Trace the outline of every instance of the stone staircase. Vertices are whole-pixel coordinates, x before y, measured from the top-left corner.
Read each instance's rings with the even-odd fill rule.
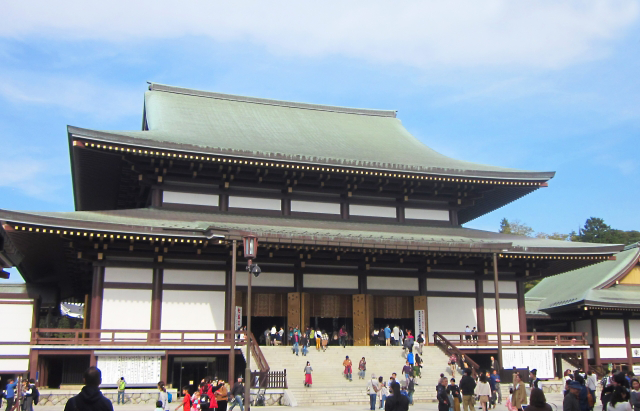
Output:
[[[366,392],[366,386],[373,372],[377,377],[382,376],[386,382],[394,371],[398,374],[399,381],[404,379],[400,372],[405,363],[402,347],[341,347],[331,346],[324,352],[317,352],[315,347],[311,347],[307,356],[297,356],[292,353],[291,347],[260,347],[272,371],[287,369],[287,380],[290,393],[300,406],[353,405],[369,405],[369,397]],[[417,380],[418,385],[414,394],[414,402],[435,401],[435,389],[440,373],[445,373],[449,378],[448,359],[436,346],[425,346],[423,352],[422,378]],[[353,382],[344,379],[342,362],[348,354],[354,365]],[[313,369],[313,384],[311,388],[304,387],[304,367],[309,360]],[[364,356],[367,361],[367,371],[364,380],[358,378],[357,367],[360,360]]]

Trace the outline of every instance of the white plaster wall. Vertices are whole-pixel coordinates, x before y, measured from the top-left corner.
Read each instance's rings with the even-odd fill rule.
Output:
[[[23,372],[28,370],[28,365],[29,359],[0,359],[0,372]]]
[[[153,269],[135,268],[111,267],[105,267],[105,282],[134,283],[140,283],[151,284],[153,281]]]
[[[225,293],[222,291],[188,291],[164,290],[163,294],[161,324],[161,330],[196,330],[200,331],[219,330],[224,330],[225,300]],[[162,338],[166,338],[165,333]]]
[[[201,285],[225,285],[225,277],[226,273],[224,271],[194,270],[165,269],[163,273],[163,284],[178,284]]]
[[[515,281],[499,281],[499,290],[500,294],[517,294],[517,286]],[[495,293],[494,280],[483,280],[483,293]]]
[[[444,221],[449,221],[449,211],[447,210],[426,209],[410,208],[405,208],[405,219],[433,220]]]
[[[600,347],[600,357],[604,359],[612,358],[627,359],[627,354],[626,347]],[[600,330],[598,330],[599,334],[600,336]]]
[[[597,321],[599,341],[600,344],[626,344],[624,328],[624,320],[620,319],[598,319]],[[626,354],[623,356],[626,357]]]
[[[333,275],[313,274],[303,274],[303,288],[320,288],[343,289],[358,289],[358,276]]]
[[[0,355],[29,355],[30,351],[30,346],[26,344],[24,345],[2,345],[0,348]]]
[[[511,332],[520,333],[519,325],[518,310],[517,299],[500,299],[500,309],[501,331],[506,333]],[[486,332],[497,332],[497,325],[495,299],[491,298],[485,298],[484,300],[485,326]],[[509,336],[503,336],[503,340],[508,340]]]
[[[191,193],[171,191],[163,191],[163,203],[182,204],[196,205],[207,206],[219,206],[219,196],[216,194],[205,194]]]
[[[369,276],[367,278],[367,289],[372,290],[389,290],[412,291],[418,291],[419,286],[417,278],[389,277]]]
[[[427,278],[427,292],[434,291],[457,292],[470,292],[475,293],[475,281],[473,280],[447,279],[437,278]]]
[[[281,200],[279,199],[258,198],[250,197],[233,196],[229,196],[229,208],[243,208],[250,209],[273,210],[281,210]]]
[[[433,343],[433,333],[437,331],[442,332],[464,332],[466,326],[472,327],[476,326],[477,318],[475,298],[430,297],[427,298],[428,314],[428,319],[429,341]]]
[[[2,320],[0,335],[0,341],[5,342],[30,342],[30,329],[32,324],[33,312],[33,304],[3,304],[0,299],[0,317]],[[0,354],[3,353],[4,347],[0,345]]]
[[[259,277],[252,276],[252,286],[275,287],[294,287],[294,273],[279,273],[267,272],[269,273],[262,272]],[[248,286],[248,274],[245,270],[244,272],[237,272],[236,280],[236,284],[242,286]]]
[[[638,345],[640,344],[640,320],[636,319],[632,320],[629,320],[629,327],[631,344]]]
[[[151,318],[151,304],[152,290],[118,289],[107,289],[104,290],[103,299],[102,316],[101,329],[116,329],[149,330]],[[134,336],[137,338],[142,338],[142,334]]]
[[[589,345],[593,344],[593,337],[591,327],[591,321],[589,320],[582,320],[580,321],[575,321],[574,324],[574,328],[575,332],[584,332],[588,333],[587,336],[587,341]]]
[[[291,211],[294,212],[323,213],[321,214],[333,214],[340,215],[340,203],[313,202],[309,201],[291,200]]]
[[[350,215],[358,216],[381,217],[392,218],[396,218],[396,207],[373,206],[350,204],[349,206],[349,211]]]

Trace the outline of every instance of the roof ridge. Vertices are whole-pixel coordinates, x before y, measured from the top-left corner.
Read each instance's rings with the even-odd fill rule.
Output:
[[[248,103],[270,105],[302,109],[343,113],[348,114],[367,115],[372,116],[396,118],[397,110],[382,110],[355,108],[316,104],[295,102],[280,100],[235,95],[184,88],[149,82],[149,91],[156,91],[200,97],[234,101]]]

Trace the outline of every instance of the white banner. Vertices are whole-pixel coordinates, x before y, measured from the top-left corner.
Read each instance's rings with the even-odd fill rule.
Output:
[[[503,369],[509,369],[514,367],[519,368],[537,369],[537,377],[544,379],[551,379],[555,377],[554,372],[554,368],[553,353],[552,349],[503,349]]]
[[[236,306],[235,309],[235,330],[237,330],[241,328],[242,326],[242,307]]]
[[[422,332],[425,332],[426,326],[425,314],[425,310],[415,310],[414,318],[415,324],[414,334],[417,340],[417,336]]]
[[[632,348],[632,355],[635,359],[635,357],[640,357],[640,348]]]

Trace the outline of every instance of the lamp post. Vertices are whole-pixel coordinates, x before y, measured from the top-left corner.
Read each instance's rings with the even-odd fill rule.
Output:
[[[246,350],[245,388],[245,393],[244,406],[246,411],[250,410],[250,391],[252,383],[251,378],[251,371],[250,367],[251,351],[251,289],[252,275],[257,277],[260,275],[261,271],[257,264],[253,264],[253,259],[257,257],[258,237],[254,235],[248,235],[243,237],[244,253],[244,257],[248,260],[246,269],[248,273],[247,311],[247,328],[246,339],[247,343]]]

